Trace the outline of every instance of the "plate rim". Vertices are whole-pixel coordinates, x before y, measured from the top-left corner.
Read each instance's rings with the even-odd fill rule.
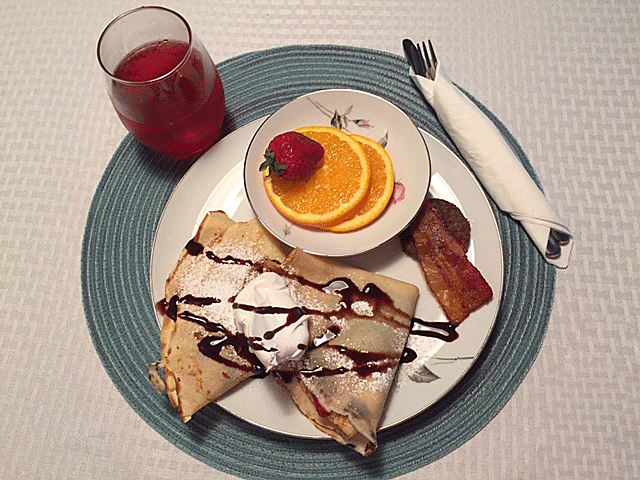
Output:
[[[501,296],[504,289],[504,254],[502,246],[502,237],[495,213],[492,208],[488,196],[471,170],[452,150],[439,139],[424,129],[417,127],[420,134],[426,145],[428,136],[431,141],[436,142],[449,154],[466,173],[467,179],[473,183],[477,192],[483,199],[490,217],[492,230],[496,236],[497,255],[500,260],[498,283],[494,286],[497,291],[493,293],[498,297],[489,327],[484,333],[484,337],[475,354],[473,360],[469,361],[463,371],[431,400],[428,404],[404,418],[387,425],[380,425],[378,432],[397,427],[425,412],[451,391],[466,376],[482,353],[494,328],[502,302]],[[159,231],[163,226],[166,212],[176,201],[183,184],[190,178],[189,172],[195,168],[195,163],[184,173],[172,191],[164,206],[154,232],[153,242],[149,258],[149,282],[152,302],[154,306],[156,301],[153,295],[154,287],[154,260]],[[229,414],[242,421],[269,432],[295,438],[314,440],[325,440],[331,438],[319,431],[307,434],[286,431],[273,426],[265,425],[256,420],[244,417],[224,403],[226,393],[222,398],[212,402]],[[220,185],[228,172],[223,172],[216,184],[205,196],[205,200],[198,210],[195,223],[189,231],[195,231],[213,191]],[[257,132],[267,117],[263,117],[254,120],[232,132],[228,135],[234,135],[240,131],[255,128]],[[157,310],[153,310],[159,329],[162,319]],[[244,159],[231,166],[230,171],[242,164],[244,183]],[[430,168],[432,177],[437,172],[433,172],[433,160],[430,158]],[[421,290],[421,295],[432,295],[428,290]],[[340,257],[347,258],[368,253],[375,248],[361,254]],[[215,155],[215,151],[211,150],[202,155]],[[385,244],[395,239],[397,235],[384,242]],[[244,190],[245,200],[249,201]],[[427,198],[431,194],[427,189]],[[178,259],[179,251],[174,258]],[[255,137],[255,131],[250,137]],[[429,183],[430,187],[432,182],[430,177]],[[242,384],[237,387],[242,389]]]

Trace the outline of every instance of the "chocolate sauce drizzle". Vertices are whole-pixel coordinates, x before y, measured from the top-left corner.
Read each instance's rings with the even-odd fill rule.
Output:
[[[246,336],[241,333],[232,333],[219,324],[211,323],[207,324],[217,326],[219,335],[213,335],[205,336],[198,344],[199,351],[204,355],[218,362],[228,366],[252,373],[255,378],[264,378],[267,374],[265,367],[249,349],[249,342]],[[225,357],[221,355],[222,349],[226,346],[230,346],[235,350],[239,357],[247,361],[250,365],[241,364]]]
[[[215,262],[221,264],[228,264],[243,265],[251,267],[255,264],[250,260],[239,259],[232,256],[228,255],[224,257],[220,257],[210,251],[206,251],[206,257]]]
[[[405,347],[403,351],[400,359],[400,363],[410,363],[417,359],[417,354],[414,350],[409,347]]]
[[[254,377],[266,377],[265,367],[249,349],[249,339],[242,333],[232,333],[221,324],[209,321],[207,317],[195,314],[187,310],[178,313],[178,303],[190,304],[197,306],[203,306],[220,303],[220,299],[204,297],[196,297],[189,295],[182,297],[174,295],[165,307],[166,315],[174,321],[179,318],[198,324],[211,334],[203,337],[198,344],[199,351],[204,355],[222,364],[252,373]],[[233,348],[241,359],[245,360],[248,364],[237,362],[225,357],[221,353],[225,345]]]
[[[295,276],[296,280],[303,285],[311,287],[332,294],[340,295],[339,307],[343,309],[349,310],[352,315],[359,317],[352,307],[357,301],[365,301],[371,305],[376,313],[390,323],[403,327],[406,325],[399,323],[390,315],[384,315],[384,309],[395,309],[393,301],[389,295],[373,283],[368,283],[361,289],[350,279],[346,277],[339,277],[323,284],[313,282],[300,276]],[[312,348],[327,348],[334,349],[353,361],[354,365],[349,367],[343,366],[334,368],[322,367],[314,369],[304,369],[299,372],[303,377],[323,377],[343,374],[353,372],[361,378],[367,377],[376,372],[383,373],[394,367],[398,360],[397,356],[381,352],[367,352],[329,343],[324,343]],[[336,325],[329,326],[329,331],[336,335],[340,334],[340,327]],[[332,313],[320,312],[311,312],[329,317]],[[402,312],[396,309],[398,313]]]
[[[196,256],[200,254],[204,251],[204,246],[193,239],[189,241],[185,247],[186,250],[189,255]]]
[[[431,321],[427,321],[414,317],[411,324],[410,335],[414,335],[439,339],[448,342],[452,342],[458,338],[459,336],[454,325],[449,322]],[[400,360],[400,363],[410,363],[417,359],[417,353],[409,347],[405,347]],[[428,328],[426,329],[418,329],[414,327],[417,325],[421,325]]]
[[[255,264],[250,260],[237,258],[230,255],[223,257],[217,255],[211,251],[207,251],[205,254],[208,259],[212,260],[217,263],[222,264],[233,264],[249,266],[253,266]],[[185,247],[186,252],[190,255],[194,256],[198,256],[204,252],[205,247],[194,239],[191,239]]]
[[[266,377],[265,367],[249,349],[250,340],[243,334],[239,332],[233,333],[220,324],[209,320],[204,316],[195,314],[187,310],[178,313],[178,305],[183,304],[201,307],[221,303],[222,299],[211,297],[198,297],[188,294],[181,297],[175,295],[167,302],[163,299],[157,303],[156,307],[160,313],[165,314],[174,321],[179,318],[195,323],[203,327],[211,335],[206,335],[198,342],[198,349],[204,355],[224,365],[244,371],[251,372],[256,377]],[[249,260],[239,259],[229,255],[221,257],[210,251],[205,252],[205,247],[193,238],[186,244],[185,249],[188,255],[197,256],[204,252],[207,258],[219,264],[232,264],[243,265],[251,267],[254,263]],[[224,347],[231,347],[244,362],[235,361],[222,355]]]
[[[223,302],[217,298],[174,295],[168,302],[160,301],[155,307],[174,321],[179,318],[193,322],[201,326],[210,334],[203,337],[198,344],[199,351],[204,355],[220,363],[238,369],[252,372],[254,376],[263,377],[267,375],[265,368],[249,348],[258,349],[266,349],[260,343],[261,337],[248,337],[239,332],[235,333],[231,332],[222,325],[211,321],[205,317],[185,310],[178,314],[178,304],[204,306]],[[395,320],[392,315],[384,313],[385,309],[405,314],[396,308],[390,296],[373,283],[368,283],[361,289],[348,277],[340,277],[323,284],[313,282],[301,276],[279,272],[306,286],[340,296],[339,308],[347,310],[354,317],[361,317],[352,307],[357,301],[365,301],[370,304],[379,316],[389,323],[404,327],[405,325]],[[375,372],[384,372],[395,366],[398,358],[387,353],[369,352],[361,351],[342,346],[325,343],[315,347],[311,345],[307,348],[332,348],[354,361],[354,367],[321,368],[299,372],[306,377],[335,375],[353,372],[364,378]],[[286,322],[263,335],[263,339],[272,339],[278,332],[297,321],[304,315],[312,314],[324,316],[328,318],[336,312],[324,312],[299,306],[291,307],[255,306],[236,303],[234,298],[228,300],[234,308],[265,314],[286,314]],[[242,265],[257,268],[261,266],[250,260],[236,258],[230,255],[221,257],[210,251],[205,251],[205,247],[195,240],[190,240],[185,247],[187,254],[194,256],[204,253],[208,259],[220,264]],[[222,356],[222,350],[229,345],[247,363],[241,363]],[[340,332],[340,327],[333,325],[328,329],[337,336]],[[427,323],[417,319],[412,319],[423,324]],[[279,372],[280,377],[287,376]]]
[[[170,318],[175,321],[177,317],[177,308],[179,303],[188,304],[198,306],[205,306],[221,302],[221,299],[210,297],[198,297],[188,294],[180,298],[178,295],[173,295],[168,302],[164,299],[162,299],[156,303],[156,310],[162,315],[166,315]]]
[[[198,344],[199,351],[204,355],[222,364],[244,371],[253,373],[254,377],[266,377],[265,367],[249,349],[250,340],[244,334],[239,332],[233,333],[218,323],[209,321],[207,317],[195,314],[187,310],[177,313],[178,303],[190,303],[189,300],[197,300],[192,305],[208,305],[221,302],[217,299],[205,299],[193,297],[189,295],[180,298],[176,295],[171,298],[167,310],[167,316],[175,321],[179,318],[198,324],[211,334],[203,337]],[[222,349],[227,346],[233,348],[239,357],[247,363],[241,363],[222,356]]]
[[[341,277],[335,278],[323,284],[319,283],[313,282],[298,275],[291,275],[289,276],[303,285],[332,294],[340,295],[339,306],[343,309],[350,310],[350,314],[357,317],[361,316],[352,308],[353,304],[360,301],[364,301],[370,304],[376,313],[387,322],[397,327],[404,328],[404,324],[395,320],[393,316],[385,313],[385,310],[394,310],[395,313],[401,315],[407,315],[395,307],[394,303],[390,296],[376,285],[372,283],[368,283],[361,289],[350,279],[346,277]],[[311,312],[313,313],[327,316],[327,312]]]
[[[348,373],[349,372],[355,372],[359,377],[364,378],[376,372],[382,373],[394,367],[396,363],[397,357],[386,353],[378,352],[367,352],[353,349],[340,345],[326,344],[324,348],[329,348],[334,349],[354,361],[355,365],[352,367],[343,367],[331,368],[321,367],[311,370],[300,370],[301,375],[307,377],[322,377]]]
[[[273,339],[276,334],[288,326],[297,322],[300,318],[313,312],[306,308],[298,306],[292,307],[257,306],[242,304],[234,302],[232,307],[235,309],[239,309],[265,315],[274,314],[286,314],[286,322],[271,331],[264,332],[263,339],[269,340]],[[260,338],[256,337],[259,342]]]
[[[451,342],[457,339],[459,336],[454,325],[449,322],[431,321],[427,321],[414,317],[412,320],[410,334],[414,335],[437,338],[446,342]],[[416,324],[426,327],[428,329],[418,329],[414,328]]]

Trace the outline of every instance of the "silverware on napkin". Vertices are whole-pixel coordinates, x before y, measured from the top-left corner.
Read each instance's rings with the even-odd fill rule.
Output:
[[[500,209],[521,223],[547,262],[561,268],[567,268],[573,243],[572,235],[507,143],[493,122],[460,90],[454,85],[437,59],[432,45],[429,40],[429,48],[422,42],[422,50],[410,40],[404,39],[403,47],[410,64],[409,74],[415,84],[435,111],[440,122],[484,187]]]

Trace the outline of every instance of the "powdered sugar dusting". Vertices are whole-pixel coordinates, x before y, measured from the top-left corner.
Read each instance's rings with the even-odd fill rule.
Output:
[[[374,313],[373,306],[369,302],[363,301],[357,301],[352,303],[351,308],[357,315],[369,317],[373,317]]]
[[[394,390],[399,390],[408,382],[414,382],[418,379],[422,379],[423,384],[427,379],[428,372],[425,370],[431,364],[439,349],[446,343],[439,339],[414,335],[409,335],[406,347],[416,352],[418,356],[415,360],[409,363],[404,363],[399,366],[396,381],[394,386]],[[432,377],[431,381],[437,379]]]
[[[187,305],[182,308],[207,318],[209,322],[219,324],[234,334],[238,330],[233,317],[232,302],[245,283],[256,275],[251,268],[251,263],[261,260],[252,244],[243,246],[223,245],[207,246],[199,256],[186,256],[180,267],[180,283],[178,295],[190,294],[196,297],[215,298],[216,302],[209,305],[201,306]],[[205,256],[209,252],[220,258],[230,258],[239,260],[237,262],[218,262]]]

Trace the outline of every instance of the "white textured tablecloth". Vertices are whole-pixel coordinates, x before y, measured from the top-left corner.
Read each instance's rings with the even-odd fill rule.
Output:
[[[370,48],[402,54],[401,38],[432,39],[452,78],[489,108],[519,141],[561,217],[567,221],[576,239],[570,268],[558,272],[554,307],[545,341],[534,365],[509,402],[479,434],[444,458],[403,477],[407,479],[529,479],[640,478],[640,292],[640,7],[636,1],[600,2],[495,1],[486,5],[472,0],[415,2],[354,0],[345,8],[336,0],[242,0],[211,2],[178,0],[162,4],[182,12],[217,62],[249,51],[284,45],[331,43]],[[95,56],[96,39],[104,26],[115,16],[139,3],[115,0],[51,2],[43,0],[5,0],[0,7],[0,237],[2,320],[0,324],[0,473],[2,479],[128,479],[233,478],[195,460],[165,440],[137,416],[113,386],[93,348],[83,315],[80,280],[80,246],[90,202],[108,161],[126,133],[110,106]]]

